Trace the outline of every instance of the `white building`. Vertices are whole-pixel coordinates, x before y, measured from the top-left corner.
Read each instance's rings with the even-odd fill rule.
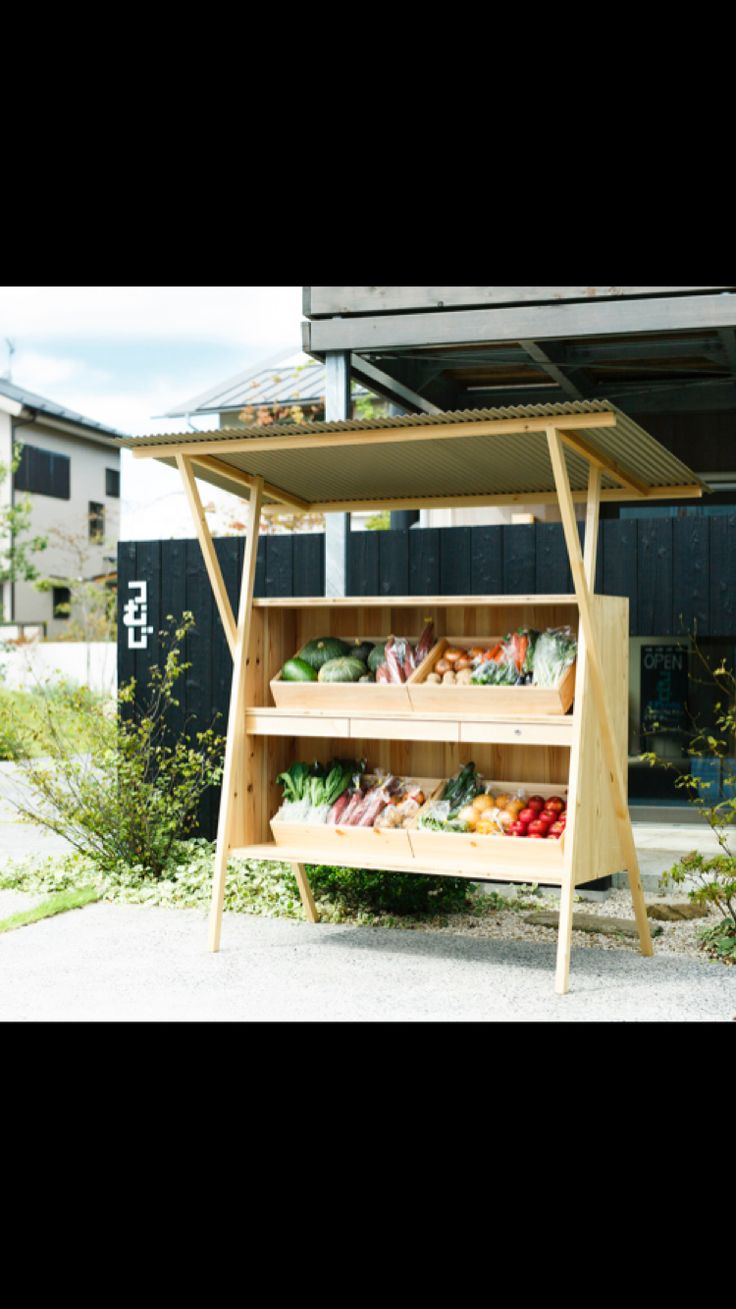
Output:
[[[4,507],[28,496],[32,507],[30,534],[48,537],[48,548],[31,557],[41,576],[49,579],[114,577],[119,530],[120,454],[117,440],[122,434],[0,378],[0,465],[9,471],[14,447],[22,445],[21,462],[14,475],[7,471],[0,484],[0,502]],[[69,590],[60,584],[42,593],[31,582],[1,583],[2,622],[45,623],[47,637],[63,635],[70,616],[56,609],[69,602]]]

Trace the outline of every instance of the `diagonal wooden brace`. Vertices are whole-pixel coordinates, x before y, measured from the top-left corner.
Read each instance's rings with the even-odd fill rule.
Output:
[[[235,656],[236,632],[236,623],[221,571],[219,562],[191,467],[191,459],[181,454],[176,454],[176,462],[181,476],[215,600],[224,629],[231,655]]]
[[[588,577],[595,572],[590,565],[595,556],[589,555],[589,567],[587,576],[579,539],[571,490],[560,437],[556,429],[548,428],[547,437],[569,559],[585,642],[587,664],[599,722],[600,738],[607,770],[624,862],[628,874],[642,955],[651,956],[653,951],[626,794],[609,710],[592,611]]]

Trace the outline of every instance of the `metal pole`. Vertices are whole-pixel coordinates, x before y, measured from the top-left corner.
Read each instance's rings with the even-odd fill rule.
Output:
[[[325,559],[325,592],[327,596],[344,596],[346,592],[347,570],[347,554],[350,526],[350,515],[337,514],[326,514]],[[340,421],[351,417],[349,352],[327,352],[325,357],[326,377],[326,394],[325,421]]]

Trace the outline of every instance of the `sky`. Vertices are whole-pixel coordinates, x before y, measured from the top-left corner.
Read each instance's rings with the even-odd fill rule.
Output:
[[[12,382],[130,435],[189,430],[184,419],[163,420],[157,416],[276,353],[300,350],[302,287],[0,287],[0,376],[6,374],[10,362],[7,339],[13,341]],[[192,535],[192,527],[177,472],[149,460],[136,462],[128,451],[121,452],[121,540]],[[219,493],[204,484],[202,498],[217,501]]]

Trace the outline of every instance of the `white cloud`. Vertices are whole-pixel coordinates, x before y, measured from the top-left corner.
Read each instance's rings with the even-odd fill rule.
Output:
[[[45,388],[57,389],[61,385],[79,380],[103,382],[110,378],[110,373],[102,369],[89,367],[83,360],[31,349],[18,348],[12,359],[13,379],[30,390],[34,390],[43,393]]]
[[[117,338],[197,340],[256,347],[265,351],[298,345],[301,316],[301,287],[0,287],[0,336],[66,339],[88,336]]]

